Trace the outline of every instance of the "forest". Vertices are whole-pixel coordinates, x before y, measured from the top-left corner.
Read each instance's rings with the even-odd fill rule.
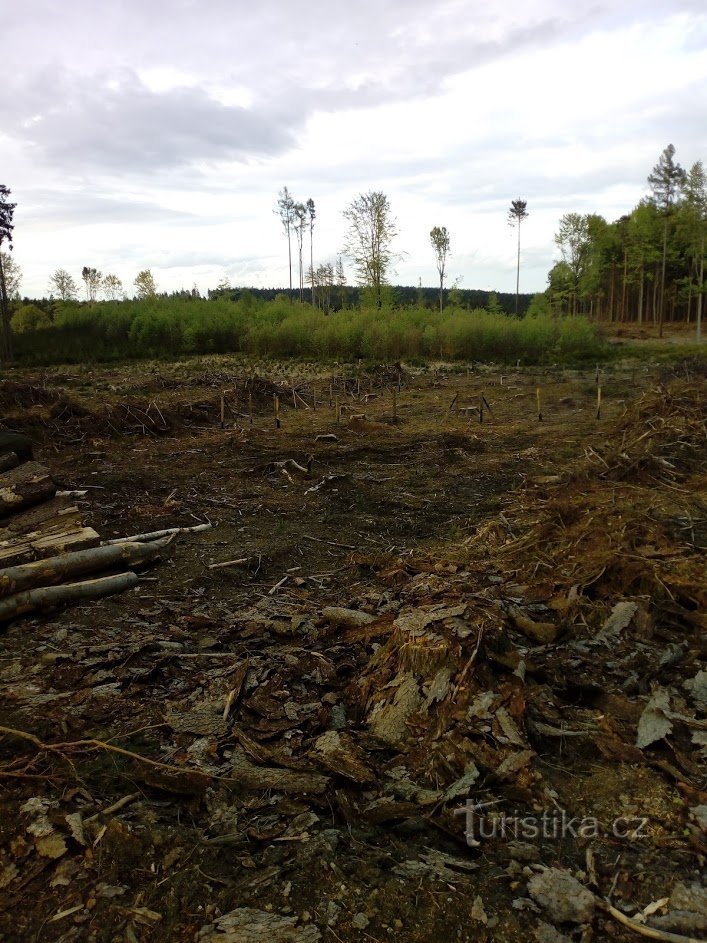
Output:
[[[630,323],[656,327],[660,339],[666,324],[695,324],[695,340],[700,343],[704,292],[705,236],[707,232],[707,182],[701,160],[685,171],[677,161],[672,143],[665,148],[647,179],[647,193],[630,212],[612,223],[595,213],[568,212],[560,219],[554,242],[560,256],[549,272],[547,291],[534,295],[520,294],[521,225],[529,215],[527,200],[512,199],[506,220],[517,232],[516,292],[502,293],[463,289],[446,283],[453,239],[445,226],[435,226],[428,235],[439,278],[439,287],[391,285],[399,233],[387,194],[372,190],[355,198],[342,213],[348,225],[345,243],[335,262],[314,263],[315,200],[296,201],[286,186],[280,191],[274,211],[287,239],[288,288],[233,288],[226,278],[203,299],[197,288],[161,293],[150,268],[136,275],[131,299],[118,276],[84,265],[80,273],[84,287],[65,269],[57,269],[48,280],[48,298],[21,298],[22,271],[9,251],[0,252],[4,359],[30,363],[98,361],[227,352],[276,357],[418,359],[470,359],[533,363],[593,359],[600,353],[602,325]],[[0,194],[0,242],[12,247],[15,206],[5,185]],[[348,285],[343,258],[351,264],[357,285]]]

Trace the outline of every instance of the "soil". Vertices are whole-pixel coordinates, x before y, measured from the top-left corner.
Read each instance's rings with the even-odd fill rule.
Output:
[[[528,878],[545,867],[564,869],[629,916],[701,878],[705,860],[705,641],[704,551],[707,541],[705,362],[694,360],[663,369],[619,364],[602,373],[599,416],[596,371],[437,367],[426,369],[254,365],[223,356],[170,364],[18,371],[0,385],[0,413],[7,427],[28,433],[62,489],[84,489],[83,516],[105,538],[210,522],[211,530],[177,535],[161,564],[144,572],[135,591],[0,627],[0,941],[234,941],[238,940],[425,941],[630,940],[636,936],[602,911],[588,924],[561,921],[528,894]],[[256,912],[265,930],[238,930],[243,914]],[[281,427],[276,427],[273,396],[278,395]]]

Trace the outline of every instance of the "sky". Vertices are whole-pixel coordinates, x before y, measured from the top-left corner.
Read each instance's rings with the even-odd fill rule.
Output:
[[[282,287],[288,283],[287,240],[274,209],[283,185],[300,201],[315,200],[314,263],[334,262],[346,239],[343,211],[359,194],[374,190],[386,193],[398,231],[391,282],[410,285],[438,283],[429,231],[446,225],[451,241],[447,283],[486,290],[516,291],[516,231],[506,222],[511,199],[526,199],[529,215],[521,230],[521,291],[542,292],[558,252],[552,240],[562,214],[597,212],[612,221],[628,211],[647,193],[646,177],[669,142],[683,167],[707,158],[707,5],[704,0],[595,0],[571,5],[565,0],[400,0],[255,0],[23,0],[2,10],[3,93],[0,97],[0,177],[16,202],[14,259],[23,268],[22,295],[48,296],[50,274],[62,267],[79,279],[84,264],[118,276],[131,294],[136,272],[149,267],[160,291],[197,287],[203,293],[227,278],[233,286]],[[351,264],[343,260],[350,283],[354,281]]]

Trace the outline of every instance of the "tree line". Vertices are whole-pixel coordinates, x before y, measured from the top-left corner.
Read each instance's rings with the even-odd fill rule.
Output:
[[[675,146],[668,144],[647,178],[648,191],[631,212],[610,223],[598,214],[567,213],[561,219],[554,240],[562,256],[549,273],[546,297],[552,310],[571,314],[584,313],[595,319],[612,322],[655,323],[662,338],[664,322],[695,323],[698,343],[701,339],[701,324],[705,291],[704,270],[707,227],[707,181],[702,162],[697,160],[686,172],[675,159]]]

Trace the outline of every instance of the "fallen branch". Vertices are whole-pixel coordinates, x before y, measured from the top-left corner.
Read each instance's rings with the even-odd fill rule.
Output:
[[[0,622],[41,609],[79,600],[100,598],[124,591],[136,585],[139,579],[133,571],[116,575],[77,583],[31,589],[0,600]]]
[[[628,917],[609,903],[599,898],[595,898],[598,906],[620,923],[635,932],[648,938],[666,943],[705,943],[705,941],[679,934],[652,928],[638,922]]]
[[[26,564],[0,569],[0,597],[24,591],[32,587],[44,587],[59,583],[67,578],[77,576],[120,565],[130,567],[143,565],[153,561],[169,542],[169,538],[147,544],[129,542],[71,552]]]
[[[170,528],[152,532],[110,539],[102,542],[104,546],[114,545],[126,542],[150,542],[170,535],[191,532],[200,532],[211,529],[212,525],[208,522],[194,526],[178,527]]]
[[[285,769],[258,767],[248,762],[246,756],[234,757],[231,776],[220,776],[215,773],[189,767],[181,767],[161,762],[107,742],[95,739],[90,739],[53,744],[47,744],[31,733],[6,726],[0,726],[0,734],[21,739],[30,743],[40,751],[62,755],[72,752],[102,750],[120,755],[147,766],[173,774],[235,784],[247,789],[258,790],[276,790],[291,793],[322,793],[329,782],[328,777],[316,773],[298,772]],[[102,814],[112,811],[110,806]],[[122,801],[117,807],[122,807]]]

